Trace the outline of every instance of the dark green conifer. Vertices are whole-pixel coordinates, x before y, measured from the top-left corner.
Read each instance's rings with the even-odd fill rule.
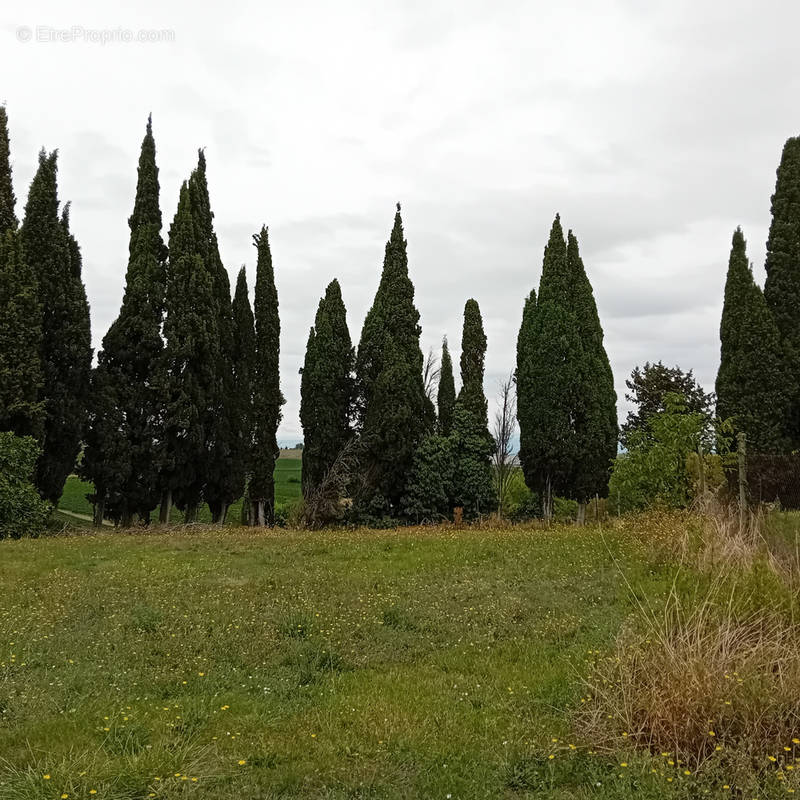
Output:
[[[25,259],[36,275],[42,318],[41,357],[43,380],[40,398],[45,403],[44,436],[36,474],[36,484],[44,499],[57,504],[67,477],[74,467],[85,428],[92,355],[88,304],[81,276],[80,250],[69,228],[69,209],[66,205],[60,217],[57,190],[57,153],[46,154],[43,150],[39,157],[39,166],[30,188],[21,235]]]
[[[612,462],[617,453],[618,429],[616,395],[612,370],[603,342],[603,332],[592,288],[581,259],[576,237],[569,230],[567,240],[567,267],[570,283],[570,296],[582,346],[584,360],[575,419],[578,457],[573,478],[573,493],[579,503],[579,521],[583,521],[586,501],[597,495],[606,497]]]
[[[771,200],[772,219],[767,243],[765,297],[780,334],[789,398],[787,420],[784,427],[786,446],[792,449],[800,448],[800,136],[786,140],[777,172],[775,191]]]
[[[250,471],[250,463],[253,453],[253,433],[255,370],[256,349],[255,344],[255,322],[249,299],[245,267],[243,265],[238,275],[232,307],[233,327],[232,345],[233,343],[232,361],[234,384],[234,390],[228,402],[233,404],[238,422],[235,429],[231,458],[233,474],[231,478],[231,485],[240,497],[245,490],[246,481]]]
[[[274,524],[274,469],[279,453],[276,435],[282,416],[281,407],[285,401],[280,388],[279,356],[280,352],[280,326],[278,300],[267,228],[263,226],[260,232],[253,237],[257,252],[257,262],[254,307],[255,314],[256,348],[254,404],[254,443],[252,473],[248,492],[253,511],[251,518],[256,525]]]
[[[236,443],[241,439],[240,422],[234,405],[227,400],[235,393],[232,355],[233,347],[233,325],[229,276],[222,262],[213,223],[214,215],[211,209],[204,152],[199,150],[198,163],[189,180],[189,191],[195,235],[195,244],[212,281],[215,302],[206,311],[216,316],[215,326],[218,338],[217,359],[214,368],[216,377],[208,397],[210,414],[207,430],[209,457],[208,471],[204,494],[210,508],[213,522],[224,522],[229,504],[242,495],[241,472],[234,463],[236,456]]]
[[[139,158],[137,185],[133,211],[128,221],[130,236],[124,295],[119,315],[104,337],[92,381],[90,424],[84,455],[83,474],[95,484],[95,503],[110,516],[128,525],[135,514],[145,521],[159,502],[158,466],[153,443],[157,440],[162,398],[157,383],[157,374],[163,347],[161,332],[164,307],[167,249],[161,236],[162,220],[159,201],[159,182],[151,120],[149,116]]]
[[[41,439],[44,414],[43,404],[39,400],[42,379],[40,355],[41,345],[41,311],[35,274],[25,257],[15,211],[15,198],[12,184],[7,117],[5,107],[0,105],[0,310],[0,431],[10,431],[19,436],[32,436]]]
[[[10,142],[7,113],[4,105],[0,105],[0,235],[10,229],[17,231],[18,223],[15,211],[16,198],[13,189],[10,155]]]
[[[761,290],[755,282],[746,254],[746,244],[741,228],[734,232],[725,289],[725,296],[720,329],[721,361],[716,381],[717,413],[721,419],[732,419],[736,431],[747,433],[748,450],[758,453],[780,453],[785,447],[784,428],[788,398],[778,331]]]
[[[438,432],[425,437],[415,453],[406,495],[403,499],[404,514],[411,520],[417,523],[436,522],[449,517],[454,491],[454,468],[453,435],[446,436]]]
[[[208,430],[214,409],[212,401],[215,396],[219,342],[216,326],[214,283],[205,265],[196,241],[188,182],[183,182],[177,210],[169,232],[169,258],[165,299],[166,313],[164,324],[165,347],[162,359],[163,410],[161,473],[162,496],[161,520],[167,522],[172,501],[184,511],[186,522],[194,521],[197,507],[202,497],[209,470]]]
[[[356,361],[357,414],[361,430],[363,484],[356,499],[358,507],[368,514],[395,515],[400,512],[400,500],[406,488],[416,450],[423,437],[433,430],[435,419],[433,404],[426,395],[423,377],[423,356],[419,343],[420,334],[419,313],[414,304],[414,287],[408,275],[407,250],[398,203],[393,229],[386,247],[382,276],[374,302],[365,320]],[[397,443],[397,449],[386,451],[391,443]],[[381,392],[387,392],[392,396],[378,396],[379,386]],[[381,416],[377,409],[385,409],[387,416]]]
[[[570,277],[567,265],[567,250],[558,214],[554,221],[544,255],[543,268],[535,310],[526,306],[518,341],[517,372],[518,414],[521,436],[520,457],[525,478],[529,488],[540,493],[545,516],[549,518],[552,512],[552,500],[555,493],[572,495],[579,443],[575,424],[584,360],[579,327],[572,307]],[[528,303],[536,296],[532,293]]]
[[[488,429],[488,406],[483,387],[485,354],[487,341],[478,304],[473,298],[465,303],[460,365],[462,386],[455,405],[451,437],[454,466],[453,487],[453,505],[463,507],[466,515],[471,516],[486,512],[495,505],[495,498],[491,456],[494,449],[494,441]]]
[[[443,337],[442,352],[437,399],[438,415],[438,432],[445,437],[451,433],[456,396],[452,362],[446,337]]]
[[[353,398],[353,376],[354,352],[346,320],[346,312],[339,283],[334,279],[328,286],[324,297],[320,301],[313,326],[310,332],[301,381],[301,395],[300,418],[304,434],[302,461],[303,491],[307,497],[316,490],[352,436],[351,421]]]

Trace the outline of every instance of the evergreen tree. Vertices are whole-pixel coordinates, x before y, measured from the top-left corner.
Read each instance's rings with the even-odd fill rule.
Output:
[[[438,430],[441,435],[447,436],[451,433],[456,396],[452,362],[446,336],[443,340],[439,382],[437,399],[438,415]]]
[[[423,377],[423,356],[419,343],[420,334],[419,313],[414,304],[414,288],[408,276],[407,248],[398,204],[392,232],[386,246],[382,276],[374,302],[365,320],[356,361],[357,417],[361,428],[362,466],[365,477],[357,498],[358,507],[369,514],[396,515],[412,468],[415,451],[422,438],[434,428],[435,411],[425,392]],[[393,442],[397,444],[397,450],[385,450]],[[382,416],[377,409],[385,409],[388,415]],[[389,393],[392,397],[379,395],[378,391]],[[390,378],[401,382],[391,384]]]
[[[685,372],[678,366],[668,368],[660,361],[656,363],[645,363],[644,367],[635,367],[626,383],[628,391],[624,397],[636,407],[628,413],[627,418],[620,431],[620,441],[627,450],[634,434],[649,437],[651,433],[650,421],[651,417],[666,410],[666,397],[670,394],[677,394],[683,399],[682,406],[688,414],[698,413],[711,420],[714,398],[713,393],[706,393],[694,378],[692,370]]]
[[[494,448],[494,441],[488,429],[488,406],[483,387],[485,354],[487,341],[478,304],[473,298],[465,303],[461,356],[460,361],[462,386],[455,405],[451,438],[454,464],[453,491],[453,505],[462,507],[469,517],[487,511],[496,503],[491,458]]]
[[[0,105],[0,235],[10,229],[17,230],[18,222],[15,212],[15,206],[16,200],[13,188],[10,158],[10,141],[8,127],[8,119],[5,105]]]
[[[438,521],[449,517],[454,489],[454,468],[453,437],[435,433],[425,437],[415,453],[406,495],[403,499],[404,514],[417,523]]]
[[[125,287],[120,313],[104,337],[92,381],[90,425],[84,455],[83,474],[95,484],[95,503],[111,517],[129,525],[135,513],[145,521],[159,502],[157,461],[154,457],[154,443],[157,439],[161,397],[156,378],[163,347],[161,329],[164,307],[167,250],[161,235],[162,219],[159,202],[159,181],[151,119],[149,116],[139,158],[137,186],[133,211],[128,221],[130,235]]]
[[[576,237],[569,230],[567,240],[567,267],[571,288],[571,297],[584,357],[581,387],[578,391],[578,403],[575,421],[578,453],[573,480],[574,493],[579,502],[579,522],[583,522],[586,501],[596,495],[606,496],[612,463],[617,453],[618,428],[615,390],[612,370],[603,342],[603,332],[592,289],[581,258]]]
[[[784,426],[788,399],[781,355],[779,334],[762,292],[755,282],[746,254],[746,244],[741,228],[734,232],[727,276],[720,332],[721,360],[716,382],[717,414],[722,419],[733,418],[735,431],[744,431],[747,435],[748,449],[754,452],[777,453],[784,449]]]
[[[352,436],[350,424],[353,398],[353,372],[354,353],[346,320],[346,313],[338,280],[333,280],[328,286],[324,297],[320,301],[313,327],[310,332],[301,381],[301,395],[300,418],[304,433],[304,444],[302,458],[303,492],[306,497],[316,490],[340,453]]]
[[[537,301],[535,289],[532,289],[524,303],[522,319],[516,346],[516,365],[514,376],[516,391],[516,411],[519,427],[520,447],[518,456],[526,485],[531,486],[537,485],[536,466],[532,449],[528,442],[528,430],[533,434],[536,408],[536,386],[534,382],[533,364],[529,356],[536,346],[534,335],[534,324]]]
[[[276,434],[282,416],[281,407],[285,401],[280,389],[279,357],[280,351],[280,325],[277,294],[267,228],[263,226],[260,233],[253,236],[257,252],[257,271],[255,289],[255,314],[256,348],[254,405],[254,443],[252,474],[249,486],[249,495],[253,510],[251,519],[258,525],[274,525],[274,469],[279,453]]]
[[[250,471],[250,463],[253,453],[253,428],[256,348],[255,347],[255,322],[249,299],[245,267],[243,266],[238,275],[232,306],[233,332],[232,342],[233,346],[232,359],[234,390],[228,400],[234,407],[238,421],[236,428],[236,437],[233,441],[231,458],[233,473],[231,480],[232,487],[240,497],[245,490],[247,477]]]
[[[57,153],[46,154],[43,150],[39,157],[39,166],[30,188],[21,235],[25,259],[36,275],[42,318],[41,357],[43,380],[40,398],[45,403],[44,438],[36,474],[36,484],[44,499],[57,503],[67,477],[75,465],[85,425],[92,356],[88,304],[81,276],[80,250],[69,229],[69,211],[66,205],[60,217],[57,193]]]
[[[567,265],[567,250],[558,214],[554,221],[544,255],[543,268],[535,311],[526,306],[518,344],[517,378],[518,414],[522,443],[520,455],[526,482],[531,489],[541,493],[545,518],[552,515],[552,500],[555,493],[570,494],[574,491],[574,472],[579,453],[579,441],[575,424],[584,365],[584,356],[579,327],[572,307],[570,277]]]
[[[785,429],[786,445],[795,450],[800,444],[800,136],[786,140],[777,172],[775,191],[771,199],[772,219],[767,243],[765,297],[781,336],[784,361],[784,373],[789,384],[789,406]]]
[[[193,521],[206,484],[209,467],[208,431],[214,407],[219,340],[216,329],[217,315],[209,310],[215,308],[214,284],[197,246],[188,182],[183,182],[177,210],[169,232],[169,260],[166,284],[164,334],[166,343],[162,359],[163,404],[161,482],[163,493],[161,508],[161,521],[168,521],[171,502],[184,510],[187,523]]]
[[[12,185],[7,118],[5,107],[0,105],[0,306],[3,310],[0,320],[0,431],[10,431],[19,436],[33,436],[41,439],[44,409],[38,398],[42,383],[40,354],[41,344],[41,309],[39,304],[36,277],[25,257],[15,211],[15,198]]]
[[[236,444],[241,438],[241,419],[237,416],[235,404],[227,401],[235,393],[232,355],[233,347],[233,324],[229,277],[221,258],[214,228],[208,188],[205,156],[201,149],[198,155],[198,163],[189,180],[189,191],[196,246],[210,276],[214,292],[214,301],[207,311],[216,315],[216,331],[218,339],[214,368],[215,380],[208,396],[210,413],[206,434],[208,438],[209,460],[207,477],[204,493],[212,514],[212,521],[219,523],[224,522],[228,507],[242,493],[241,472],[234,463],[236,456]]]

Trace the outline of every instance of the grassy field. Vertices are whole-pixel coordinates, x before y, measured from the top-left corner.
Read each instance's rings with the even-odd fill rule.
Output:
[[[641,615],[643,604],[660,614],[677,597],[693,600],[711,578],[674,557],[669,538],[689,522],[647,520],[613,529],[409,529],[398,531],[263,532],[231,528],[126,535],[75,530],[75,536],[0,542],[0,794],[1,800],[185,798],[606,798],[783,797],[799,788],[794,771],[795,751],[791,738],[742,772],[718,758],[697,769],[663,746],[644,748],[614,709],[604,708],[591,688],[604,664],[620,665],[619,644]],[[766,604],[786,602],[784,590],[752,575]],[[716,742],[734,749],[721,719],[701,726],[719,725]],[[650,673],[666,667],[658,652]]]
[[[274,475],[276,508],[286,507],[290,503],[300,498],[302,493],[301,476],[302,465],[298,451],[284,450],[276,463]],[[85,496],[93,492],[93,485],[73,475],[68,478],[59,505],[59,509],[86,516],[92,516],[92,506]],[[241,517],[241,499],[233,503],[228,513],[228,525],[238,525]],[[208,506],[204,504],[198,511],[198,522],[211,522],[211,515]],[[171,514],[171,522],[178,523],[183,519],[182,512],[173,507]],[[153,515],[158,518],[158,510]]]

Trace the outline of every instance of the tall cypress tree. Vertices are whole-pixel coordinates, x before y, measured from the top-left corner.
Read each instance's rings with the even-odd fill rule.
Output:
[[[440,373],[437,398],[438,416],[438,430],[441,435],[447,436],[451,433],[456,396],[452,361],[446,336],[443,339]]]
[[[793,450],[800,446],[800,136],[786,140],[777,172],[776,187],[771,200],[772,219],[767,243],[765,297],[777,325],[781,338],[785,374],[790,390],[789,408],[785,425],[786,445]]]
[[[302,374],[300,418],[304,434],[304,443],[302,459],[303,492],[306,497],[315,491],[351,437],[351,420],[353,397],[353,374],[354,352],[346,320],[346,312],[339,283],[334,279],[328,286],[324,297],[320,301],[313,326],[310,332]]]
[[[42,149],[39,158],[39,166],[30,187],[21,234],[26,261],[36,274],[42,317],[42,337],[41,356],[43,383],[39,398],[45,402],[44,438],[42,450],[37,466],[36,483],[43,498],[56,503],[60,497],[65,481],[75,464],[84,430],[92,356],[88,304],[81,276],[80,250],[69,229],[68,205],[60,217],[57,190],[57,153],[46,154]]]
[[[19,436],[33,436],[41,439],[44,414],[43,404],[38,399],[42,383],[40,354],[41,346],[41,309],[39,303],[36,277],[24,254],[15,211],[15,198],[12,184],[7,117],[5,107],[0,105],[0,307],[3,311],[0,317],[0,431],[10,431]]]
[[[746,254],[746,243],[741,229],[737,227],[733,237],[725,289],[725,295],[720,329],[721,359],[716,381],[717,415],[723,419],[732,418],[735,430],[747,433],[748,448],[754,452],[777,453],[785,449],[784,429],[788,399],[786,378],[781,357],[779,332],[761,290],[755,282]]]
[[[90,426],[84,456],[83,474],[95,483],[95,502],[124,525],[130,524],[134,513],[146,521],[159,500],[157,460],[154,456],[154,443],[157,437],[161,398],[156,378],[163,347],[161,329],[164,307],[167,249],[161,236],[162,220],[159,201],[159,180],[151,117],[149,117],[139,156],[137,185],[133,211],[128,221],[130,236],[124,295],[119,315],[104,337],[92,383]]]
[[[261,231],[253,237],[257,252],[257,270],[255,288],[255,314],[256,348],[254,406],[254,444],[252,474],[249,487],[249,496],[253,511],[251,517],[256,525],[274,524],[274,469],[279,453],[276,435],[282,416],[281,407],[285,401],[280,388],[279,356],[280,352],[280,325],[277,293],[267,228],[263,225]]]
[[[460,365],[462,384],[455,406],[451,436],[454,465],[453,489],[454,493],[454,505],[463,507],[468,516],[484,512],[495,505],[494,485],[491,458],[494,447],[494,441],[488,429],[488,406],[483,387],[485,357],[487,341],[478,304],[473,298],[465,303]]]
[[[420,336],[419,313],[414,304],[414,287],[408,275],[407,247],[398,203],[392,232],[386,246],[383,270],[376,297],[364,323],[356,363],[357,412],[360,425],[364,480],[357,497],[358,507],[367,514],[394,515],[400,512],[399,502],[406,486],[417,447],[425,435],[434,428],[435,411],[425,392],[423,377],[423,356],[419,343]],[[392,397],[379,396],[378,391],[392,393]],[[391,386],[389,376],[402,382]],[[376,412],[378,408],[387,409],[386,416]],[[391,448],[391,458],[387,458],[387,448]],[[396,425],[404,425],[401,432]]]
[[[579,327],[570,296],[570,275],[567,265],[567,248],[558,214],[554,221],[544,255],[543,268],[535,310],[526,305],[518,341],[517,368],[518,418],[521,436],[520,457],[526,482],[531,489],[541,493],[545,518],[551,517],[553,495],[557,492],[572,494],[574,487],[574,472],[579,453],[579,442],[575,423],[584,368],[584,356]],[[536,297],[532,292],[528,303]]]
[[[578,402],[575,419],[578,457],[573,480],[573,491],[579,503],[579,522],[583,521],[586,501],[596,495],[606,496],[612,461],[617,453],[618,427],[615,390],[612,370],[603,342],[603,331],[592,289],[581,258],[576,237],[569,230],[567,240],[567,270],[571,286],[570,296],[583,351],[583,368],[581,385],[577,395]]]
[[[8,119],[5,105],[0,105],[0,234],[10,229],[17,230],[18,222],[15,211],[16,200],[13,188],[10,158],[10,140],[8,128]]]
[[[208,399],[210,412],[206,431],[210,456],[204,495],[212,513],[212,521],[219,523],[224,522],[228,507],[242,492],[240,473],[234,463],[236,443],[241,438],[240,419],[235,412],[235,405],[227,401],[235,393],[232,363],[233,339],[233,324],[229,277],[221,258],[213,222],[214,215],[211,209],[204,151],[198,152],[198,163],[189,180],[189,190],[196,245],[211,279],[214,292],[214,302],[207,312],[216,316],[216,330],[218,338],[217,359],[214,368],[216,377]]]
[[[164,334],[166,343],[162,359],[160,380],[163,391],[162,451],[160,480],[163,492],[161,512],[162,521],[167,521],[172,500],[184,511],[187,523],[193,521],[206,484],[209,468],[208,429],[215,389],[219,341],[216,329],[217,315],[208,311],[215,308],[214,284],[196,242],[188,182],[183,182],[177,210],[169,232],[169,260],[166,284]]]
[[[253,427],[256,347],[254,318],[249,299],[245,267],[243,265],[238,275],[232,307],[233,329],[232,343],[233,347],[231,363],[233,368],[234,390],[228,400],[234,407],[238,421],[233,441],[231,458],[233,473],[231,480],[232,489],[240,495],[244,492],[247,478],[250,472],[250,463],[253,453]]]

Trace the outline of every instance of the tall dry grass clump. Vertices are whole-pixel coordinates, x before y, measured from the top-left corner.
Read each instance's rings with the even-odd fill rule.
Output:
[[[741,525],[738,515],[721,508],[708,509],[704,516],[658,517],[654,545],[662,555],[665,548],[682,566],[665,601],[657,606],[635,599],[635,612],[619,637],[613,654],[594,660],[587,679],[588,693],[577,716],[580,730],[598,749],[618,750],[623,740],[658,755],[666,753],[691,772],[713,759],[728,769],[748,771],[773,768],[786,762],[792,776],[800,753],[800,625],[795,617],[798,601],[796,560],[771,548],[762,513],[749,513]]]
[[[776,611],[739,612],[733,599],[719,604],[714,586],[702,601],[686,600],[673,590],[661,612],[642,606],[637,614],[638,630],[627,629],[613,654],[596,661],[588,679],[589,697],[580,710],[579,729],[597,746],[618,749],[623,738],[654,753],[668,752],[694,770],[710,757],[727,749],[741,757],[763,761],[782,753],[800,733],[800,626]]]

